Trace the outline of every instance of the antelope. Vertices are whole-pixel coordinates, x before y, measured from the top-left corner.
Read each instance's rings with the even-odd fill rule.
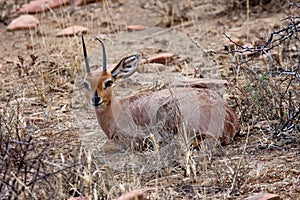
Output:
[[[114,143],[126,148],[138,148],[144,145],[151,135],[160,145],[166,143],[180,133],[185,133],[186,141],[190,144],[201,137],[211,137],[216,139],[222,144],[229,144],[233,139],[235,135],[239,132],[240,126],[237,116],[233,109],[227,104],[219,94],[206,88],[169,88],[156,91],[151,91],[141,92],[135,95],[129,97],[118,99],[114,96],[113,84],[119,79],[124,79],[134,74],[141,59],[141,54],[136,54],[123,58],[119,62],[112,70],[108,70],[106,58],[106,52],[104,43],[101,39],[95,38],[101,43],[103,58],[102,70],[98,69],[92,72],[90,68],[84,38],[82,35],[82,41],[84,57],[86,68],[86,73],[83,84],[86,89],[89,102],[94,107],[98,122],[108,139]]]

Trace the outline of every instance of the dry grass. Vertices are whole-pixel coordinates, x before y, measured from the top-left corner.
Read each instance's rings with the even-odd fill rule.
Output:
[[[13,32],[1,31],[1,42],[0,81],[0,158],[1,162],[0,175],[0,199],[67,199],[74,196],[86,196],[92,199],[112,199],[135,189],[140,189],[146,192],[149,199],[243,199],[251,194],[265,191],[278,194],[284,199],[296,199],[300,198],[299,183],[299,143],[300,139],[299,126],[299,30],[271,50],[275,52],[271,57],[263,51],[255,49],[248,50],[262,55],[243,59],[238,53],[248,51],[238,46],[231,54],[227,52],[217,53],[207,59],[214,58],[221,71],[234,86],[228,93],[228,99],[236,108],[243,126],[241,134],[232,145],[222,147],[208,140],[203,143],[200,149],[191,149],[179,144],[163,147],[158,151],[142,153],[138,152],[128,152],[110,155],[102,154],[98,142],[104,138],[100,135],[87,141],[94,140],[96,144],[91,149],[82,138],[82,134],[87,134],[82,126],[75,121],[74,111],[78,108],[71,102],[74,95],[74,85],[79,76],[84,75],[80,67],[83,59],[81,46],[79,37],[54,38],[55,32],[63,27],[75,24],[88,25],[90,37],[101,34],[108,39],[113,38],[113,34],[123,30],[126,23],[113,12],[120,12],[120,16],[126,16],[120,7],[128,8],[139,4],[120,1],[104,1],[77,8],[70,6],[35,15],[42,21],[36,30]],[[169,1],[153,1],[149,3],[141,1],[141,5],[153,14],[160,26],[175,28],[187,33],[196,40],[201,33],[208,42],[202,41],[207,49],[214,47],[221,51],[220,43],[213,44],[212,40],[206,39],[211,37],[217,40],[225,37],[215,31],[214,26],[202,29],[203,16],[197,16],[202,9],[203,2],[193,1],[186,5],[176,4],[173,10]],[[233,11],[237,12],[244,1],[234,1],[233,7],[227,7],[220,2],[216,9],[226,22],[231,23],[223,14]],[[6,11],[24,2],[15,0],[14,5],[1,2],[1,21],[9,22],[10,18]],[[274,44],[288,32],[281,32],[268,42]],[[86,118],[89,127],[95,128],[92,123],[97,123],[92,114]],[[281,30],[292,22],[296,23],[299,18],[283,22],[280,28],[271,31]],[[213,17],[216,11],[211,11],[213,15],[203,14],[216,24]],[[87,42],[88,49],[93,49],[94,42]],[[161,7],[157,9],[154,5],[158,3]],[[130,43],[125,45],[130,49]],[[133,11],[128,9],[127,14]]]

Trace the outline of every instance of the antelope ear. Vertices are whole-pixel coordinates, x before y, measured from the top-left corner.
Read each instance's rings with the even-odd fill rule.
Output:
[[[141,59],[141,55],[140,54],[136,54],[128,57],[123,58],[115,67],[111,72],[112,75],[114,79],[125,78],[126,78],[132,75],[137,69],[137,67]]]

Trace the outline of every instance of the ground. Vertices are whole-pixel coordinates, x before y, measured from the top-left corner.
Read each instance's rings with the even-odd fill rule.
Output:
[[[19,193],[15,191],[11,193],[22,198],[42,198],[67,199],[73,196],[87,196],[93,199],[100,198],[111,199],[132,190],[139,189],[145,191],[149,199],[243,199],[257,193],[267,192],[277,194],[283,199],[300,199],[300,161],[299,134],[290,142],[272,138],[273,134],[266,121],[256,117],[264,114],[254,112],[245,114],[245,98],[239,90],[247,80],[248,76],[237,78],[231,62],[232,55],[212,52],[224,52],[224,43],[227,39],[224,32],[231,38],[237,38],[245,43],[253,43],[259,39],[268,37],[271,32],[282,27],[282,19],[299,11],[296,6],[291,8],[282,1],[253,1],[248,10],[245,1],[153,1],[115,0],[113,1],[99,1],[81,6],[68,5],[45,12],[35,14],[40,23],[37,28],[29,30],[6,31],[7,24],[17,15],[9,13],[12,9],[22,5],[25,1],[16,1],[1,8],[2,20],[0,32],[1,43],[0,68],[1,97],[0,102],[1,134],[9,133],[13,139],[34,142],[27,149],[20,146],[21,152],[30,152],[25,156],[14,156],[16,162],[28,157],[28,163],[33,166],[38,165],[40,170],[35,167],[28,168],[40,173],[36,182],[32,180],[26,191],[19,184]],[[93,39],[96,35],[106,42],[109,63],[113,63],[125,55],[134,52],[141,52],[145,58],[159,52],[171,52],[180,58],[170,68],[161,72],[150,73],[143,69],[127,81],[120,81],[116,88],[117,97],[131,95],[143,89],[157,89],[172,82],[173,78],[197,76],[223,79],[228,81],[227,87],[221,89],[224,97],[237,112],[242,128],[241,132],[229,146],[216,146],[204,143],[201,149],[185,149],[174,146],[163,147],[159,152],[106,154],[101,151],[102,144],[107,140],[99,128],[91,108],[86,108],[80,88],[80,82],[84,76],[83,57],[81,39],[78,35],[65,37],[54,37],[58,31],[71,25],[87,26],[86,43],[92,66],[95,68],[101,64],[101,52],[98,43]],[[20,175],[19,180],[27,182],[21,178],[25,175],[10,168],[10,176],[0,170],[3,180],[10,180],[13,186],[15,175]],[[128,25],[144,25],[145,31],[127,31]],[[262,62],[257,62],[254,66],[262,70]],[[181,60],[188,60],[187,65],[183,65]],[[246,105],[252,112],[253,104]],[[38,162],[33,159],[38,158]]]

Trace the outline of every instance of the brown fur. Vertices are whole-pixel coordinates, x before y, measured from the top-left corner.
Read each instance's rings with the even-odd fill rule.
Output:
[[[127,77],[133,74],[140,59],[140,55],[134,55],[123,59],[111,72],[106,71],[102,72],[98,70],[87,74],[86,81],[90,83],[90,89],[88,95],[90,100],[97,90],[97,98],[101,99],[101,103],[95,107],[97,116],[98,122],[108,138],[112,141],[122,146],[136,148],[142,145],[152,133],[157,143],[162,144],[167,143],[180,133],[185,133],[184,137],[188,145],[193,143],[204,136],[212,137],[224,144],[229,144],[233,139],[235,135],[239,132],[240,126],[238,119],[235,113],[217,93],[207,89],[195,88],[173,88],[152,92],[146,92],[118,100],[114,96],[113,87],[104,87],[107,81],[116,81],[115,78]]]
[[[101,127],[106,134],[108,138],[123,146],[134,146],[138,145],[151,133],[161,135],[159,143],[166,143],[182,130],[182,128],[185,128],[189,138],[199,139],[199,136],[209,136],[219,140],[223,144],[229,144],[239,130],[239,122],[235,113],[223,100],[219,95],[207,89],[199,89],[183,88],[172,90],[166,89],[159,91],[142,93],[123,99],[117,101],[114,97],[112,92],[101,93],[107,95],[101,97],[105,100],[110,100],[106,104],[106,108],[96,108],[98,121]],[[226,109],[222,116],[225,119],[223,124],[217,124],[217,126],[223,126],[223,131],[213,133],[209,131],[209,124],[217,117],[215,112],[213,111],[215,106]],[[186,93],[190,94],[194,92],[193,98],[197,101],[187,102],[193,107],[197,107],[199,116],[189,116],[189,111],[185,113],[184,109],[189,106],[184,104]],[[197,122],[187,123],[185,127],[182,127],[182,123],[191,118],[200,120]],[[157,125],[161,120],[165,120],[163,124]],[[98,93],[103,92],[99,89]],[[128,126],[131,124],[135,126]]]

